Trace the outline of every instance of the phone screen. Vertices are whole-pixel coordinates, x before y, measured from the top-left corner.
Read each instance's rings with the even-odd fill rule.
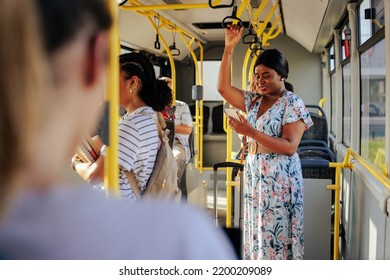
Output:
[[[240,121],[240,119],[236,110],[237,109],[229,108],[225,108],[224,110],[226,115],[239,121]]]

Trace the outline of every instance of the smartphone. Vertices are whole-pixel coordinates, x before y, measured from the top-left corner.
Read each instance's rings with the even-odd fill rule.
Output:
[[[238,114],[237,110],[233,108],[224,108],[224,111],[226,115],[239,121],[241,121]]]

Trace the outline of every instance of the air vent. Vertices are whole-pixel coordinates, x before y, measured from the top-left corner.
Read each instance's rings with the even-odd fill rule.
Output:
[[[192,23],[193,25],[199,29],[224,29],[221,22],[204,22],[200,23]],[[248,21],[244,21],[243,24],[244,24],[244,28],[248,28],[250,24],[250,22]],[[272,26],[270,22],[269,21],[266,27],[266,28],[270,28]]]

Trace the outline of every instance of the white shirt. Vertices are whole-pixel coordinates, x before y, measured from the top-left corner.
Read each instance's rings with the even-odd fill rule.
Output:
[[[175,111],[175,125],[186,125],[192,127],[193,127],[193,124],[191,112],[190,113],[189,107],[186,103],[182,101],[176,100]],[[189,134],[182,134],[175,132],[175,138],[179,140],[180,143],[184,148],[186,152],[186,163],[187,161],[187,164],[191,157],[189,145]]]
[[[97,193],[87,186],[54,187],[44,192],[34,193],[24,193],[13,205],[5,218],[0,225],[0,254],[9,259],[40,259],[44,260],[57,259],[137,259],[141,260],[160,259],[236,259],[235,254],[230,243],[225,235],[213,225],[211,217],[201,210],[178,204],[163,204],[158,201],[130,203],[118,200],[109,200]]]

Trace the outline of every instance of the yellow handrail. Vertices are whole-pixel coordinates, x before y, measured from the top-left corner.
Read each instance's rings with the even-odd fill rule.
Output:
[[[170,62],[172,83],[173,98],[176,99],[176,70],[174,60],[170,49],[166,41],[159,31],[162,27],[172,32],[177,31],[182,37],[186,45],[188,44],[183,35],[185,35],[192,39],[191,45],[195,39],[195,36],[154,11],[157,6],[159,10],[173,9],[171,5],[153,5],[146,6],[136,0],[129,2],[134,6],[121,6],[120,8],[124,10],[132,10],[141,15],[146,16],[155,30],[160,36],[161,41],[167,53]],[[199,150],[199,155],[196,153],[195,165],[202,173],[203,165],[203,100],[201,100],[196,102],[196,123],[195,136],[197,140],[195,143],[195,148]],[[203,79],[203,47],[200,41],[196,40],[200,50],[201,71],[197,71],[197,76],[196,81],[198,85],[202,85]],[[198,9],[203,5],[203,9],[209,7],[208,4],[189,4],[193,8],[197,8],[192,5],[198,5]],[[152,17],[159,17],[161,24],[158,26],[153,22]],[[194,59],[195,56],[195,66],[197,69],[196,57],[190,47],[191,54]],[[216,5],[222,1],[218,0],[213,3]]]
[[[279,15],[272,25],[268,32],[263,36],[263,45],[266,45],[268,41],[275,38],[280,34],[282,30],[282,26],[279,26],[278,30],[274,33],[273,33],[276,27],[279,23],[281,19],[281,15]]]
[[[109,32],[109,40],[110,44],[109,53],[107,92],[105,98],[108,104],[109,112],[109,142],[107,146],[107,153],[104,166],[104,180],[105,190],[108,197],[119,198],[119,190],[118,175],[119,171],[118,154],[118,137],[117,120],[119,113],[119,56],[119,38],[117,24],[117,1],[113,0],[108,1],[108,8],[113,19],[113,23]]]
[[[137,14],[145,16],[158,17],[160,17],[162,24],[161,22],[160,28],[164,27],[165,28],[169,30],[169,26],[177,28],[175,29],[185,34],[190,37],[194,37],[195,36],[188,31],[182,28],[175,23],[169,20],[153,10],[157,10],[155,9],[149,8],[152,6],[148,5],[148,6],[144,5],[137,0],[134,0],[130,3],[134,6],[121,6],[119,7],[123,10],[128,11],[134,10]],[[167,4],[163,5],[157,5],[162,8],[158,10],[168,10],[172,9],[172,4]],[[182,4],[185,5],[208,5],[206,4]],[[216,0],[214,4],[218,4],[221,0]],[[171,28],[170,28],[171,31],[173,29]]]
[[[251,52],[249,46],[245,55],[243,64],[242,69],[242,88],[245,89],[246,89],[247,85],[247,68]],[[257,19],[260,15],[260,14],[264,9],[268,1],[269,0],[263,0],[260,5],[253,16],[253,14],[251,14],[252,18],[252,25],[258,37],[260,34],[257,32],[259,23],[256,21],[254,20]]]
[[[199,161],[195,165],[202,174],[203,162],[203,141],[200,140],[203,139],[203,100],[199,100],[199,108],[196,112],[196,122],[198,133],[195,134],[196,138],[196,143],[199,144],[195,146],[199,148],[199,157],[195,157],[195,161]],[[197,41],[200,51],[201,67],[198,67],[198,61],[196,55],[191,46],[195,42],[195,38],[192,37],[190,42],[187,42],[187,40],[182,32],[179,32],[180,35],[187,48],[190,53],[193,60],[195,69],[196,85],[202,85],[203,76],[203,47],[201,42]]]
[[[201,3],[197,4],[175,4],[149,5],[145,5],[141,4],[138,6],[121,6],[122,9],[132,11],[136,11],[140,10],[147,11],[152,10],[150,11],[159,10],[165,10],[186,9],[196,9],[209,8],[211,7],[207,4],[209,3]],[[214,5],[218,5],[222,0],[215,0],[213,4]],[[129,1],[132,3],[140,3],[137,1]]]
[[[326,97],[322,97],[324,98],[321,98],[318,105],[319,105],[319,107],[323,108],[323,105],[326,100]],[[319,109],[319,115],[322,116],[322,113]]]
[[[390,179],[378,170],[375,166],[368,162],[360,156],[360,155],[350,148],[347,149],[347,155],[349,151],[349,153],[351,157],[356,158],[354,159],[365,168],[373,177],[385,187],[389,190],[390,190]]]
[[[176,71],[175,64],[172,53],[169,47],[169,46],[163,36],[160,33],[160,37],[159,37],[167,53],[170,63],[171,70],[172,76],[171,78],[172,82],[172,88],[173,100],[173,104],[175,104],[176,94]],[[159,31],[160,26],[157,26],[152,19],[151,16],[148,16],[148,19],[155,30],[157,34]]]
[[[361,165],[380,183],[390,191],[390,179],[380,172],[371,164],[364,159],[357,153],[351,148],[348,148],[345,155],[343,162],[330,162],[329,165],[330,168],[336,168],[335,180],[335,184],[326,187],[330,190],[335,190],[335,204],[334,227],[334,241],[333,245],[334,247],[334,251],[333,259],[338,261],[339,257],[339,233],[340,211],[340,201],[341,179],[341,168],[348,168],[352,170],[354,164],[350,162],[352,157]]]
[[[323,108],[323,105],[326,100],[326,97],[324,97],[320,99],[319,104],[320,107]]]
[[[275,2],[272,8],[265,18],[264,22],[260,24],[260,23],[253,24],[253,27],[257,36],[259,37],[263,33],[271,19],[272,15],[274,14],[276,10],[279,5],[279,1]],[[242,73],[242,83],[244,89],[246,87],[247,79],[247,65],[251,51],[249,46],[245,56],[243,68]],[[263,7],[261,4],[255,14],[256,15],[258,16],[261,12],[265,5],[265,3]],[[252,65],[254,65],[254,61],[252,60],[251,66],[249,70],[250,72],[252,69]],[[264,41],[263,43],[264,45],[268,42]],[[281,30],[277,32],[279,33],[278,34],[282,31]],[[264,1],[263,0],[262,5]]]

